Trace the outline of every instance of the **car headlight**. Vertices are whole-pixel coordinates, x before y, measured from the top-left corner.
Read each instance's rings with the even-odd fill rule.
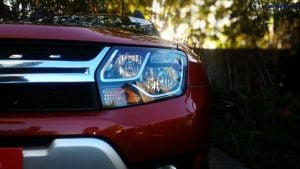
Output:
[[[140,104],[162,99],[181,95],[185,87],[185,83],[186,67],[187,63],[185,54],[181,51],[169,49],[135,47],[134,47],[113,47],[99,67],[97,75],[97,79],[103,107],[119,107]]]

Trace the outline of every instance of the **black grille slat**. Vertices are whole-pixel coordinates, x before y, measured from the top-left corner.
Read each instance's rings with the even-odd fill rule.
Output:
[[[90,60],[96,57],[99,52],[103,49],[103,46],[92,44],[88,44],[76,42],[66,42],[60,41],[56,42],[48,41],[38,41],[20,40],[16,41],[10,40],[2,40],[0,43],[0,60],[9,59],[14,59],[9,56],[16,55],[22,55],[22,60],[54,60],[77,61],[83,61]],[[50,55],[60,55],[60,58],[51,58]],[[15,58],[16,60],[20,58]]]
[[[54,84],[0,84],[0,112],[15,111],[66,111],[95,110],[99,110],[100,108],[98,97],[96,83],[56,83]]]

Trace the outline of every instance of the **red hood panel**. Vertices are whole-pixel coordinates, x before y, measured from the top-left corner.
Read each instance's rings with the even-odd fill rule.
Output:
[[[0,39],[32,39],[55,40],[67,40],[76,41],[95,42],[117,44],[142,45],[148,46],[167,47],[174,48],[177,46],[169,42],[164,41],[158,38],[143,36],[145,35],[139,35],[131,34],[126,32],[114,31],[106,29],[94,29],[78,27],[51,26],[39,25],[32,25],[10,24],[0,24]]]

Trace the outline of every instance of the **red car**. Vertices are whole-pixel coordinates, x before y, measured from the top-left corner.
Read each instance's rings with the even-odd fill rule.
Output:
[[[151,22],[140,18],[126,17],[97,16],[92,22],[89,16],[69,16],[69,20],[64,17],[52,17],[52,25],[36,22],[12,24],[8,22],[0,24],[0,169],[126,169],[176,169],[201,168],[205,163],[208,150],[209,126],[209,99],[210,93],[207,80],[200,58],[187,47],[183,45],[165,41],[159,38],[156,30]],[[86,23],[83,27],[77,27],[75,22]]]

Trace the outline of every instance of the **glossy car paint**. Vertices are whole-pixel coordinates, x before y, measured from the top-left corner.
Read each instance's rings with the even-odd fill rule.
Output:
[[[120,44],[153,46],[162,47],[175,48],[176,45],[151,36],[138,35],[127,32],[121,31],[114,29],[98,29],[75,27],[53,26],[33,25],[9,24],[0,24],[0,39],[27,39],[50,40],[57,40],[74,41],[93,42],[113,44]]]
[[[22,148],[0,148],[0,168],[3,169],[22,169],[23,167],[23,161]]]
[[[188,74],[186,90],[182,96],[152,103],[124,108],[87,112],[34,112],[36,113],[1,112],[0,117],[0,137],[18,136],[31,137],[41,136],[66,137],[93,137],[105,139],[112,144],[122,156],[127,164],[134,164],[164,159],[187,154],[197,154],[198,165],[207,153],[208,145],[209,111],[209,97],[210,93],[206,76],[205,76],[200,58],[184,46],[180,46],[155,38],[108,30],[94,30],[86,28],[44,26],[22,25],[5,25],[0,25],[0,39],[26,39],[49,40],[81,41],[107,43],[112,44],[135,45],[177,48],[186,52],[189,59],[188,66]]]

